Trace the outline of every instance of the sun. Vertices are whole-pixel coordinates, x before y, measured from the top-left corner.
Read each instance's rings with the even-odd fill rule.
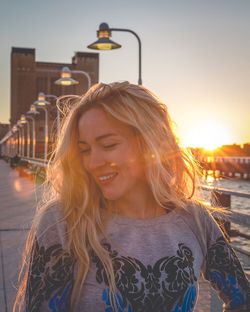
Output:
[[[207,120],[193,125],[193,127],[184,135],[183,140],[185,146],[194,147],[202,147],[207,150],[213,150],[221,145],[230,143],[230,134],[228,130],[223,125],[218,123],[214,121]]]

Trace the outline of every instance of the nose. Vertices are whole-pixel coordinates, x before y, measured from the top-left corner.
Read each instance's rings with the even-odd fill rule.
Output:
[[[105,165],[106,164],[106,160],[102,152],[96,150],[97,151],[93,150],[89,154],[84,161],[86,169],[90,171],[94,171],[99,168]]]

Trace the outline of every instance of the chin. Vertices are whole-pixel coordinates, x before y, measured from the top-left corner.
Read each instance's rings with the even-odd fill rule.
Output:
[[[109,192],[103,192],[103,195],[106,200],[108,200],[113,201],[118,200],[122,198],[122,195],[120,194]]]

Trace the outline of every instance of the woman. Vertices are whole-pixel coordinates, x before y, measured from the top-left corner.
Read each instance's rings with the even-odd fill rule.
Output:
[[[67,116],[51,163],[48,170],[49,201],[39,210],[26,244],[26,258],[27,268],[17,296],[16,307],[25,306],[26,311],[141,311],[145,312],[182,311],[193,311],[198,294],[197,281],[202,273],[218,292],[225,304],[225,311],[250,311],[250,297],[249,284],[238,260],[210,213],[195,198],[196,182],[195,167],[192,161],[179,147],[172,129],[166,106],[144,87],[123,82],[110,84],[96,84],[82,97],[73,97],[75,104]]]

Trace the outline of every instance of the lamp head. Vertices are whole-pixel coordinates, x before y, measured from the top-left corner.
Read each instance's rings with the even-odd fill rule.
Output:
[[[22,114],[20,119],[20,123],[23,124],[27,123],[27,122],[26,118],[24,114]]]
[[[30,110],[26,113],[28,114],[32,114],[37,115],[35,114],[40,114],[36,109],[36,107],[33,103],[30,107]]]
[[[38,99],[33,103],[36,105],[41,106],[45,106],[50,104],[50,102],[46,101],[46,96],[43,92],[39,92],[38,97]]]
[[[109,39],[112,35],[111,36],[111,31],[108,24],[106,23],[101,23],[99,26],[99,31],[98,29],[97,34],[98,40],[91,44],[87,46],[89,49],[102,50],[108,50],[121,48],[121,45]]]
[[[72,75],[71,70],[67,67],[63,67],[61,73],[61,78],[55,81],[54,83],[57,85],[67,86],[74,85],[78,84],[79,82],[71,77]]]
[[[13,132],[16,133],[14,132],[18,131],[18,129],[16,125],[14,125],[12,129]]]

